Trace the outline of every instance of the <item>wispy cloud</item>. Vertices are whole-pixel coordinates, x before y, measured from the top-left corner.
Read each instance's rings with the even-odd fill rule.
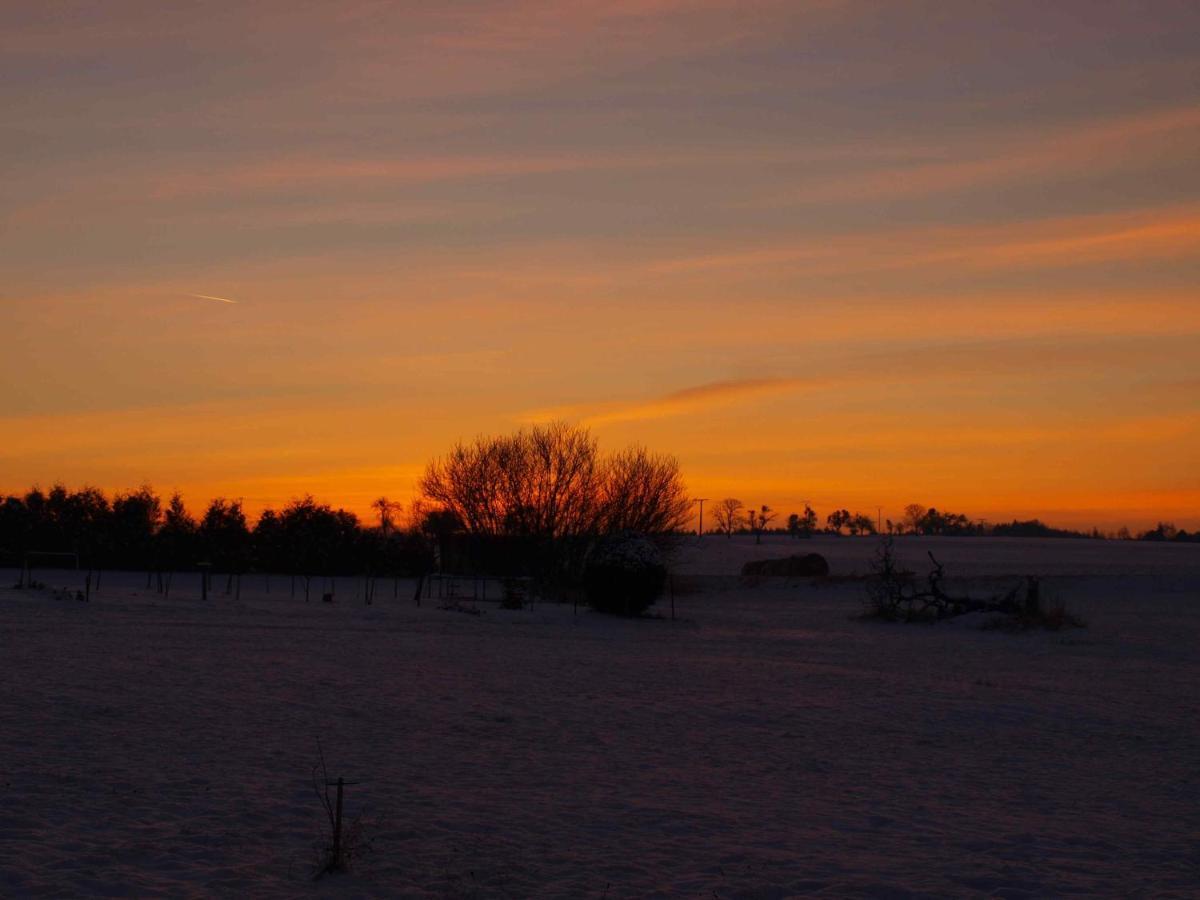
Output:
[[[897,150],[849,143],[798,149],[756,146],[700,148],[685,146],[598,150],[557,154],[518,152],[491,155],[369,156],[321,157],[317,156],[288,156],[232,163],[197,174],[193,168],[164,170],[151,175],[153,196],[160,199],[219,191],[305,190],[320,187],[348,187],[358,184],[373,188],[474,180],[597,172],[627,172],[639,170],[721,169],[770,164],[797,164],[854,159],[865,160],[896,159]],[[148,175],[143,171],[137,176],[144,180]]]
[[[537,422],[560,418],[579,419],[586,425],[601,425],[655,419],[699,412],[709,408],[734,404],[742,400],[818,387],[829,382],[822,378],[745,378],[710,382],[678,390],[649,399],[622,403],[588,404],[557,407],[533,411],[522,416],[523,420]]]
[[[908,154],[908,162],[807,179],[793,190],[776,191],[766,205],[897,199],[922,195],[931,195],[1007,183],[1029,183],[1051,178],[1093,177],[1128,165],[1143,165],[1152,150],[1187,159],[1200,151],[1200,105],[1191,104],[1128,115],[1110,116],[1063,124],[988,133],[930,143],[903,139],[894,144],[894,155]]]
[[[217,301],[228,304],[237,304],[240,302],[233,299],[210,295],[195,293],[189,293],[188,296],[193,298]]]
[[[724,409],[778,395],[829,393],[844,397],[868,385],[874,389],[885,383],[891,388],[923,384],[932,386],[935,393],[962,385],[985,394],[1001,380],[1024,381],[1103,371],[1129,373],[1145,368],[1154,360],[1173,356],[1194,347],[1200,334],[1182,329],[1170,337],[1134,337],[1049,335],[996,339],[906,341],[883,348],[858,343],[837,357],[821,356],[827,363],[836,358],[836,371],[828,375],[742,378],[707,382],[647,398],[560,405],[531,410],[517,417],[522,421],[537,423],[562,418],[593,426],[664,419]],[[1174,393],[1186,393],[1187,381]],[[969,372],[972,378],[964,382],[963,373]],[[922,360],[919,366],[911,365],[914,358]],[[987,385],[978,383],[985,376]]]
[[[941,266],[958,270],[1017,269],[1196,255],[1200,250],[1200,206],[1135,210],[1127,213],[1079,216],[996,225],[943,226],[872,233],[798,237],[786,244],[731,252],[720,250],[654,262],[647,266],[648,273],[672,274],[744,267],[771,266],[799,267],[813,273],[831,274],[848,271],[879,271]]]

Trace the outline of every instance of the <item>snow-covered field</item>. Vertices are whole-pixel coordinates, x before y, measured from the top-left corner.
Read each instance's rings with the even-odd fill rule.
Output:
[[[854,581],[740,584],[734,576],[743,560],[813,549],[828,555],[836,575],[866,570],[870,540],[709,539],[684,547],[677,560],[677,620],[621,621],[554,604],[509,613],[487,605],[479,616],[412,604],[412,583],[381,587],[370,608],[343,582],[334,606],[290,598],[286,579],[244,578],[240,603],[218,591],[201,604],[195,576],[177,576],[169,602],[145,588],[144,576],[108,574],[90,604],[10,589],[15,572],[0,577],[0,895],[257,896],[954,896],[1197,896],[1200,879],[1200,546],[974,539],[898,541],[901,556],[920,572],[929,547],[953,574],[990,584],[1009,574],[1042,573],[1046,590],[1091,623],[1085,631],[1013,635],[953,625],[908,626],[853,622],[863,591]],[[348,815],[364,814],[373,850],[350,874],[310,880],[323,815],[309,783],[320,737],[331,773],[359,782],[347,794]],[[42,572],[50,586],[75,585],[76,572]]]

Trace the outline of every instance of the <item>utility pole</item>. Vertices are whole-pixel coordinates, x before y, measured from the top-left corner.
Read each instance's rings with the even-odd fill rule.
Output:
[[[881,506],[877,506],[877,533],[882,533],[882,529]]]
[[[709,498],[693,498],[691,502],[699,504],[699,516],[698,537],[702,537],[703,533],[703,505]]]

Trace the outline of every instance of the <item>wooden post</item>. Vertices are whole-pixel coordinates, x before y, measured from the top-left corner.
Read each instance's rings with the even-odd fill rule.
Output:
[[[342,830],[343,804],[344,781],[341,776],[337,780],[336,810],[333,843],[333,851],[332,866],[336,869],[342,869],[342,850],[341,846]]]
[[[346,782],[340,776],[335,782],[326,780],[325,784],[327,787],[336,785],[337,790],[333,818],[333,843],[331,855],[326,871],[338,871],[345,868],[344,854],[342,837],[343,823],[343,807],[344,787],[357,784],[360,782]]]
[[[85,601],[90,601],[90,597],[92,580],[92,573],[90,569],[87,573],[85,580]]]
[[[415,593],[415,599],[417,607],[421,607],[421,597],[425,580],[425,576],[423,574],[419,576]]]
[[[1024,610],[1027,616],[1035,617],[1041,612],[1040,592],[1040,587],[1038,579],[1033,576],[1027,576],[1027,586]]]

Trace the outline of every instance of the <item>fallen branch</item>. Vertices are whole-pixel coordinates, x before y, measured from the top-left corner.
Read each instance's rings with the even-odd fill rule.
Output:
[[[1039,580],[1029,575],[1004,594],[981,599],[965,595],[952,595],[944,589],[945,567],[931,552],[927,552],[933,567],[926,577],[924,586],[918,585],[912,572],[901,570],[898,566],[891,537],[882,540],[871,565],[872,575],[867,584],[868,601],[867,618],[879,618],[891,621],[936,621],[975,612],[989,612],[1002,615],[1021,628],[1043,625],[1047,627],[1082,626],[1083,622],[1061,609],[1043,610]]]

